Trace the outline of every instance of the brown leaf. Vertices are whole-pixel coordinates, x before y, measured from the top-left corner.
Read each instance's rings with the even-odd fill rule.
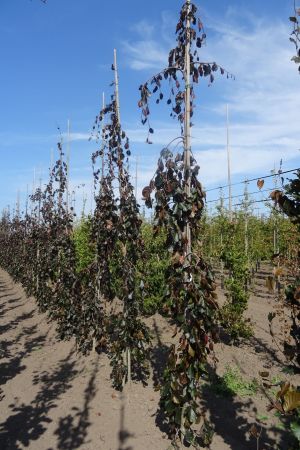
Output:
[[[264,185],[264,180],[261,179],[257,181],[257,187],[261,190]]]
[[[274,290],[274,280],[272,276],[268,276],[266,279],[266,286],[269,291],[269,292],[273,292]]]
[[[269,377],[269,372],[265,371],[261,371],[260,373],[259,371],[259,375],[263,378],[265,378]]]
[[[150,197],[151,193],[151,187],[149,186],[145,186],[147,187],[144,187],[142,191],[142,195],[144,199],[148,199]]]
[[[300,392],[294,391],[295,390],[287,392],[284,396],[284,406],[283,404],[284,410],[285,412],[289,412],[294,410],[300,407]]]
[[[180,380],[181,385],[186,385],[188,382],[187,376],[185,374],[181,374],[179,377],[179,382]]]
[[[276,204],[280,202],[280,198],[281,199],[283,195],[281,191],[277,190],[273,190],[275,191],[272,191],[269,197],[273,200]]]
[[[279,267],[274,269],[274,273],[275,277],[277,277],[283,275],[284,271],[282,270],[284,269]]]
[[[251,435],[257,439],[259,437],[259,433],[257,428],[255,424],[253,424],[250,429],[249,431]]]
[[[290,383],[288,382],[286,382],[282,384],[280,391],[276,394],[276,398],[283,398],[288,391],[290,387]]]
[[[277,409],[279,412],[283,414],[284,412],[284,410],[280,402],[279,401],[275,401],[277,402],[274,402],[272,406],[273,406],[273,408]]]
[[[189,344],[188,351],[189,355],[192,357],[196,356],[195,355],[195,352],[191,346]]]

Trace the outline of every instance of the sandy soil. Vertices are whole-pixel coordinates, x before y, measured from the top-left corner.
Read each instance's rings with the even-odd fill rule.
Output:
[[[157,420],[159,393],[153,390],[153,384],[160,379],[168,347],[172,341],[172,330],[168,322],[157,314],[147,320],[153,332],[153,348],[151,352],[152,374],[147,387],[135,383],[123,394],[113,391],[110,382],[110,368],[107,356],[94,353],[87,357],[77,354],[73,342],[57,342],[54,323],[48,323],[46,315],[39,313],[33,298],[27,298],[21,286],[14,284],[7,273],[0,269],[0,450],[12,450],[28,448],[32,450],[149,450],[166,450],[171,447],[159,415]],[[278,429],[278,418],[266,410],[268,402],[261,392],[250,398],[226,398],[218,396],[209,389],[204,389],[203,402],[215,430],[211,450],[253,450],[257,449],[255,439],[249,437],[249,430],[252,423],[259,423],[262,427],[260,450],[287,448],[284,430]],[[259,378],[258,372],[267,368],[273,377],[300,382],[299,378],[282,373],[282,356],[272,341],[268,328],[267,314],[274,308],[274,298],[266,293],[262,284],[251,297],[248,314],[254,321],[255,334],[249,343],[236,347],[219,343],[216,347],[216,353],[219,360],[217,371],[222,376],[227,365],[238,367],[246,379]],[[222,300],[223,294],[219,292]]]

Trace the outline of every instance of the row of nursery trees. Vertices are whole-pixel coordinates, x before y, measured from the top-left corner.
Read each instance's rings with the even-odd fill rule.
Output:
[[[57,323],[57,331],[61,339],[75,338],[79,350],[86,353],[94,349],[107,352],[111,360],[113,385],[120,390],[133,379],[145,381],[149,374],[149,348],[152,339],[142,316],[158,311],[170,317],[176,329],[177,342],[170,349],[160,388],[161,394],[160,404],[174,441],[179,440],[197,445],[196,425],[201,421],[201,381],[206,374],[209,354],[214,361],[214,344],[219,337],[219,330],[222,325],[234,339],[251,334],[251,328],[243,319],[248,297],[246,286],[250,268],[257,259],[267,259],[274,256],[272,219],[259,220],[251,214],[237,214],[233,221],[222,207],[215,218],[205,215],[205,194],[198,177],[199,169],[191,151],[191,119],[195,105],[195,85],[205,77],[211,85],[217,73],[232,77],[214,62],[202,62],[198,53],[207,38],[195,5],[187,0],[181,10],[176,30],[177,40],[176,47],[170,51],[167,67],[140,86],[141,123],[148,126],[148,143],[154,131],[150,119],[150,100],[155,97],[157,103],[165,101],[179,122],[182,133],[161,151],[156,172],[142,192],[146,206],[155,210],[153,220],[150,224],[142,220],[128,171],[130,152],[129,139],[121,126],[116,53],[112,68],[114,75],[114,91],[108,104],[103,104],[93,127],[93,134],[98,142],[98,148],[92,155],[95,190],[95,209],[93,214],[75,226],[75,214],[68,201],[68,170],[62,144],[58,143],[58,160],[50,170],[48,183],[45,188],[39,187],[30,198],[24,214],[17,210],[12,218],[8,212],[3,214],[0,226],[0,261],[2,266],[35,297],[41,310]],[[294,226],[277,214],[278,250],[297,269],[299,260],[295,250],[299,228],[299,181],[287,194],[275,190],[273,198],[285,213],[293,216]],[[289,300],[294,324],[287,344],[294,349],[289,358],[299,364],[299,281],[290,287]],[[208,258],[222,260],[229,273],[227,283],[228,299],[223,309],[218,306],[213,270]],[[287,406],[289,392],[280,399],[284,413],[295,409],[295,404]]]

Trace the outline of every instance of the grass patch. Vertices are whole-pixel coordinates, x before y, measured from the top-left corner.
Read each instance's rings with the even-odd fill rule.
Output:
[[[251,381],[245,380],[237,367],[231,367],[227,365],[223,376],[219,377],[212,383],[211,387],[214,392],[218,395],[226,397],[232,397],[236,395],[243,397],[249,397],[254,395],[257,393],[259,386],[258,382],[255,378]]]
[[[256,417],[258,421],[263,422],[264,422],[268,421],[270,417],[266,415],[260,414],[259,413]]]

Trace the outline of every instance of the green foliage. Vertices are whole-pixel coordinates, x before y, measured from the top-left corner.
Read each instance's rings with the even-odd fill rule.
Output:
[[[221,323],[229,334],[233,341],[240,339],[247,339],[253,336],[253,330],[250,323],[245,320],[241,315],[239,309],[236,309],[234,305],[230,303],[226,303],[220,310],[220,321]]]
[[[141,303],[141,312],[147,315],[155,313],[163,308],[166,291],[166,284],[165,280],[167,270],[170,264],[170,256],[165,247],[166,233],[162,230],[155,234],[152,224],[144,222],[141,227],[141,237],[143,244],[143,250],[138,256],[135,286],[136,295],[139,296]],[[76,261],[77,272],[86,269],[95,259],[95,243],[91,241],[91,231],[92,225],[90,217],[81,220],[79,224],[75,226],[73,236],[76,252]],[[123,285],[122,270],[121,243],[116,241],[109,259],[109,266],[111,289],[111,296],[121,298]],[[143,283],[143,291],[139,288]]]
[[[196,176],[197,172],[192,164],[191,171],[191,197],[186,196],[182,164],[183,155],[179,154],[174,158],[172,152],[163,148],[156,173],[155,206],[155,218],[154,225],[157,230],[164,229],[167,237],[166,242],[172,255],[171,263],[167,273],[167,298],[170,312],[174,321],[181,333],[178,345],[171,345],[161,393],[161,405],[169,421],[171,431],[174,438],[179,434],[186,442],[190,443],[194,441],[194,434],[191,428],[198,420],[200,416],[198,402],[200,394],[200,384],[207,356],[213,348],[214,318],[217,307],[214,290],[213,276],[203,259],[192,253],[188,258],[186,252],[185,224],[189,223],[193,239],[197,236],[199,220],[201,216],[204,196],[201,185]]]
[[[143,306],[143,310],[145,314],[153,314],[158,311],[161,311],[164,304],[167,286],[166,283],[166,277],[167,271],[170,265],[170,256],[165,247],[166,235],[164,230],[154,232],[152,224],[147,223],[143,223],[141,230],[141,233],[144,246],[142,257],[138,260],[138,275],[137,286],[139,286],[142,281],[144,285]]]
[[[221,256],[229,273],[228,279],[225,282],[227,300],[220,312],[220,317],[221,323],[230,335],[232,339],[245,338],[249,337],[251,334],[251,328],[249,323],[244,320],[243,315],[246,310],[249,297],[247,290],[247,284],[249,276],[249,269],[247,257],[240,249],[235,238],[235,231],[236,225],[234,223],[229,224],[227,238],[224,243],[223,252]]]
[[[211,388],[216,394],[227,397],[237,395],[241,397],[251,397],[258,392],[259,385],[256,379],[254,379],[251,381],[246,381],[242,376],[238,368],[226,365],[224,375],[213,380]]]
[[[190,153],[188,141],[190,122],[194,106],[194,84],[198,83],[202,77],[209,77],[210,83],[214,82],[214,75],[219,69],[222,75],[225,71],[215,63],[202,63],[197,49],[201,48],[206,38],[201,20],[197,16],[197,6],[188,1],[182,7],[176,30],[177,37],[176,47],[169,52],[168,66],[140,87],[141,98],[138,105],[142,108],[142,123],[149,126],[148,143],[152,143],[149,138],[154,131],[150,125],[149,99],[153,92],[158,94],[157,104],[165,97],[162,91],[163,80],[169,80],[170,93],[166,104],[171,105],[171,116],[177,118],[181,126],[182,135],[175,146],[179,152],[174,155],[169,145],[161,151],[156,173],[148,186],[143,189],[143,196],[148,207],[153,207],[152,192],[155,192],[155,211],[154,226],[155,230],[165,229],[166,235],[166,245],[172,257],[167,273],[167,290],[166,297],[169,311],[180,333],[179,343],[171,346],[167,364],[164,374],[160,405],[168,421],[173,440],[180,438],[188,444],[196,444],[196,438],[193,427],[201,418],[199,404],[201,377],[204,373],[207,356],[212,350],[215,333],[214,323],[217,307],[215,289],[212,273],[202,257],[195,254],[197,238],[199,234],[200,220],[203,212],[205,195],[201,184],[198,179],[199,167]],[[188,96],[190,102],[188,115],[185,100]],[[183,143],[184,149],[183,153],[178,145]]]
[[[285,215],[286,214],[297,229],[296,239],[292,242],[294,257],[286,260],[286,262],[295,278],[295,282],[286,287],[285,298],[285,306],[289,307],[291,321],[291,325],[289,333],[290,337],[289,342],[283,342],[284,352],[288,359],[299,367],[300,367],[300,274],[300,254],[299,250],[300,242],[300,170],[298,170],[294,179],[289,180],[290,182],[285,187],[285,192],[275,190],[271,195],[272,199],[279,207]],[[269,318],[270,324],[274,317]]]
[[[270,214],[259,217],[255,216],[250,210],[247,215],[247,231],[246,230],[246,219],[244,211],[234,212],[235,232],[235,244],[241,253],[246,254],[245,241],[247,232],[248,250],[247,251],[247,258],[250,266],[254,267],[257,261],[270,261],[274,252],[274,231],[276,227],[276,242],[278,249],[283,256],[289,257],[295,244],[296,238],[295,234],[296,228],[281,212],[277,211],[273,208],[270,208]],[[230,230],[230,224],[228,212],[219,208],[218,214],[209,216],[206,214],[202,220],[201,226],[202,234],[201,238],[204,254],[208,257],[219,260],[222,254],[225,242],[228,238],[228,234]]]
[[[294,420],[291,422],[290,427],[291,432],[300,447],[300,410],[299,408],[296,412]]]
[[[95,252],[96,254],[95,244],[91,240],[91,231],[92,225],[91,218],[85,218],[83,217],[80,221],[75,227],[73,233],[73,238],[75,246],[76,258],[76,269],[79,273],[82,270],[87,268],[95,259]]]

